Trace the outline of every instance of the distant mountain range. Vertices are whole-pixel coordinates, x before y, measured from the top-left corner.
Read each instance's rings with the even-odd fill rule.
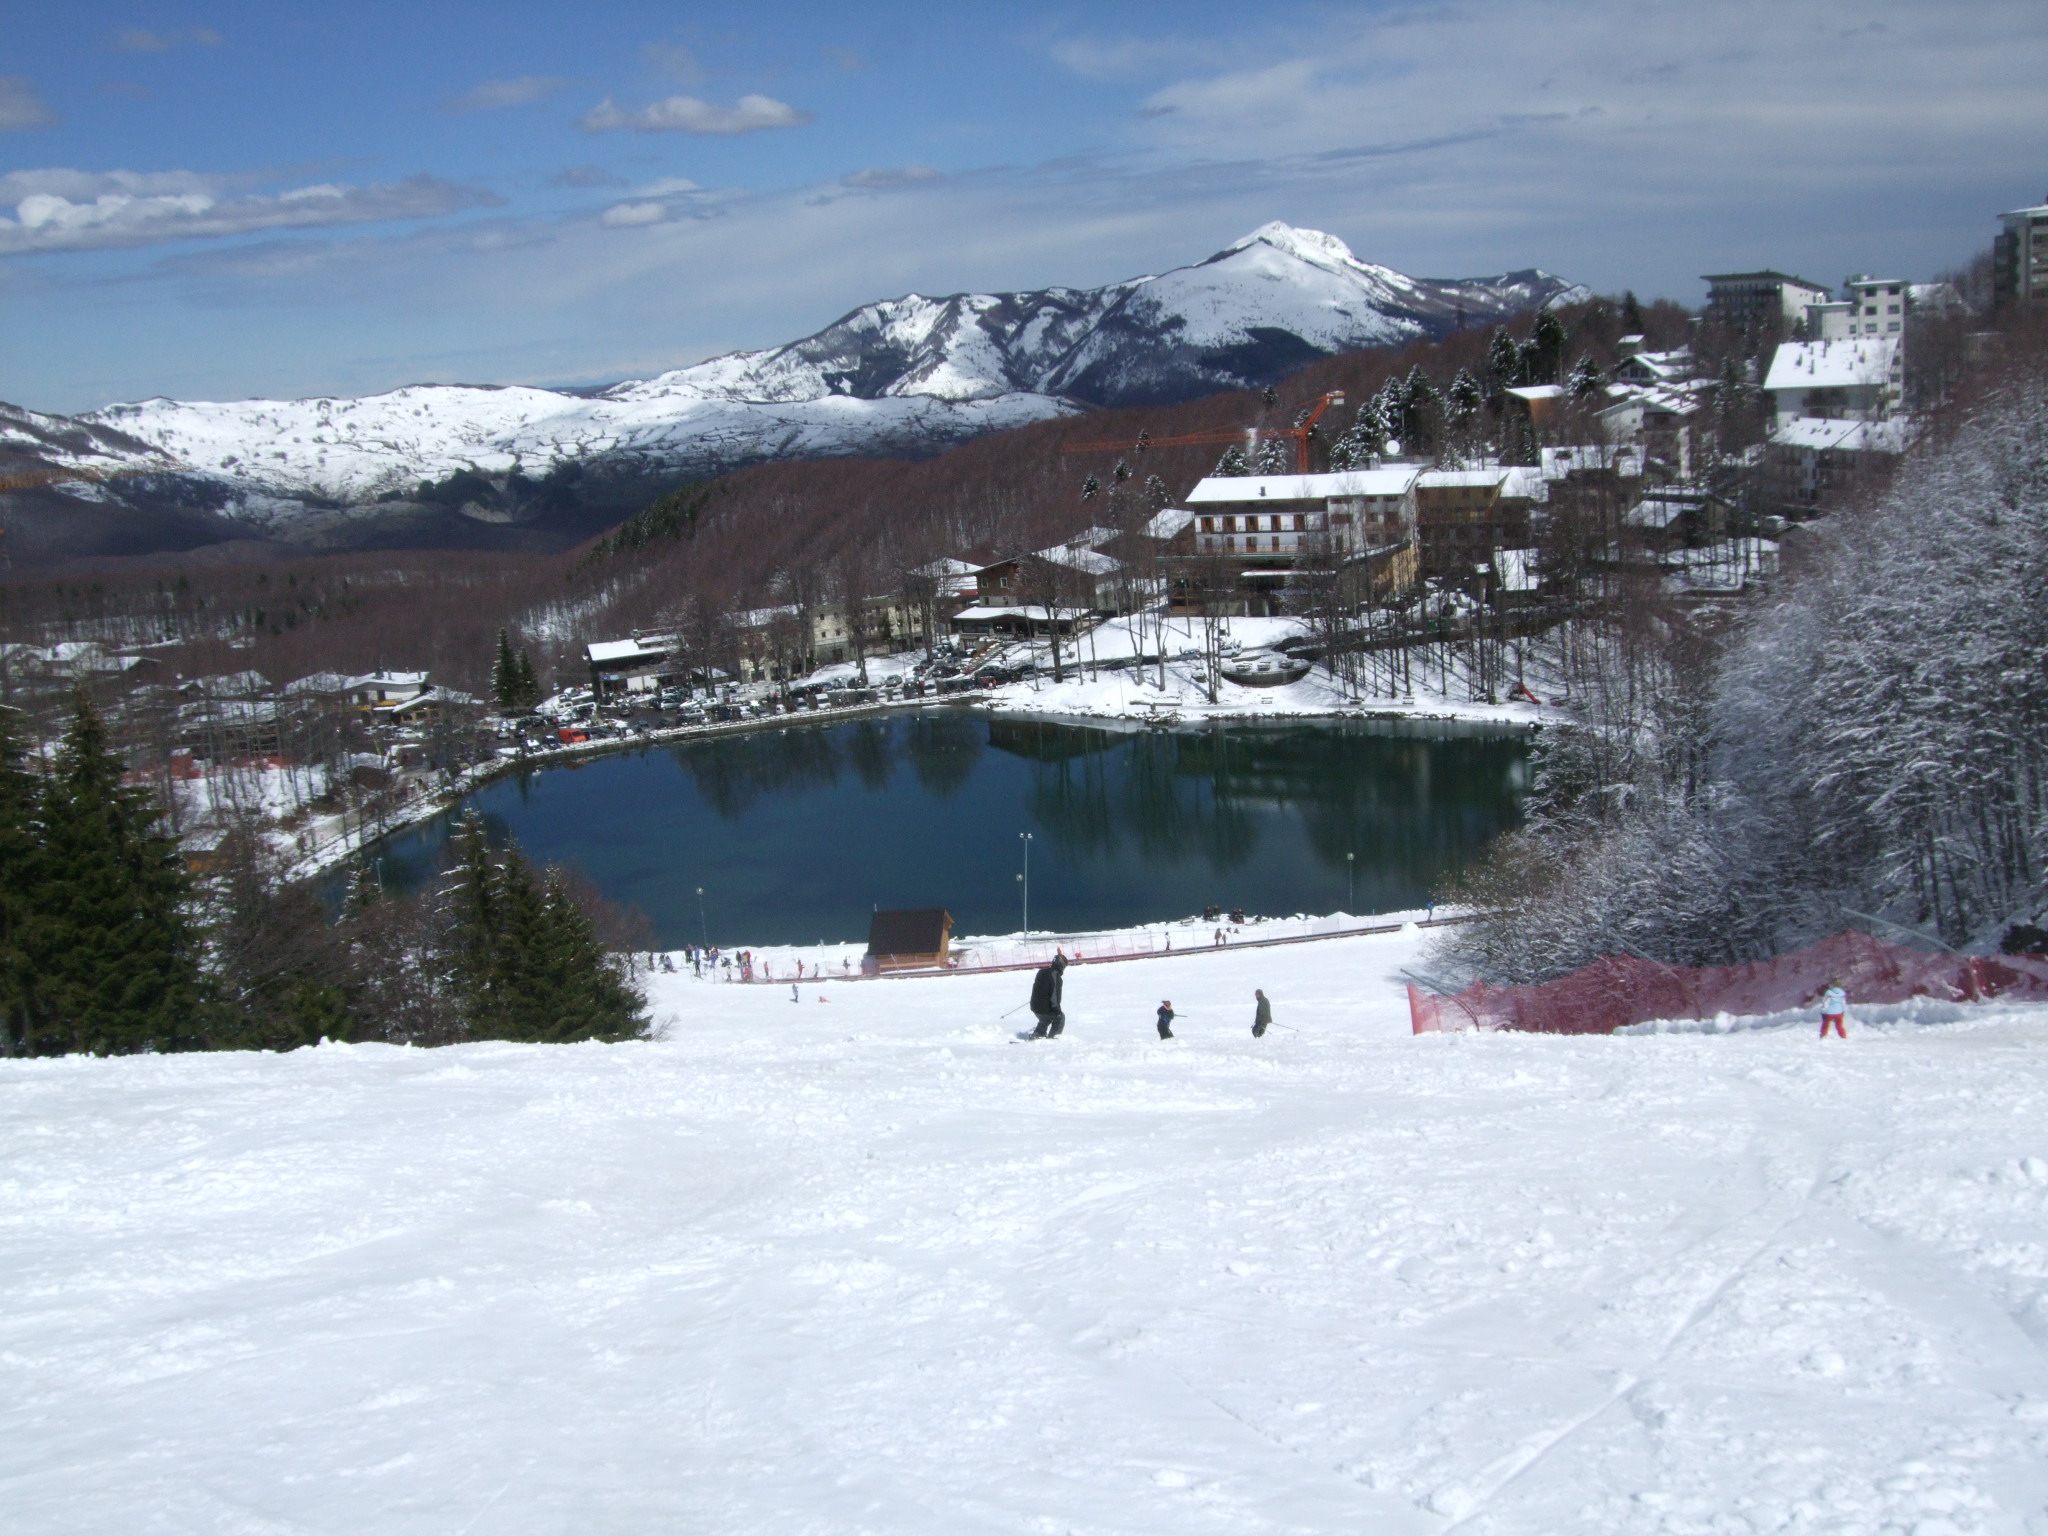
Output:
[[[201,403],[157,398],[64,419],[0,405],[0,476],[41,465],[111,472],[115,477],[8,496],[11,551],[44,555],[131,552],[151,544],[150,519],[162,520],[160,549],[249,538],[316,547],[539,547],[573,542],[634,509],[656,486],[767,460],[862,454],[927,455],[994,430],[1096,406],[1163,404],[1274,381],[1323,355],[1420,339],[1591,296],[1586,289],[1534,269],[1483,279],[1423,280],[1359,260],[1334,236],[1273,223],[1194,265],[1096,288],[890,299],[863,306],[806,339],[590,391],[421,384],[374,397]]]

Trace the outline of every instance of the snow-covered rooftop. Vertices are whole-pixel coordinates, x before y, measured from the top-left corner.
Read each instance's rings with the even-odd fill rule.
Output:
[[[1896,380],[1900,373],[1899,343],[1896,337],[1864,337],[1806,342],[1789,342],[1778,345],[1763,387],[1768,391],[1881,386]]]
[[[1187,508],[1167,508],[1154,515],[1144,526],[1145,535],[1157,540],[1170,540],[1193,523],[1196,514]]]
[[[587,662],[593,665],[644,660],[656,660],[675,650],[676,640],[674,634],[651,634],[622,640],[593,642],[586,646]]]
[[[1204,479],[1188,494],[1187,501],[1197,505],[1229,504],[1270,500],[1290,501],[1356,497],[1383,497],[1403,495],[1415,482],[1419,471],[1415,467],[1399,466],[1321,474],[1235,477],[1213,476]]]
[[[1121,562],[1096,550],[1064,545],[1037,551],[1037,557],[1052,564],[1094,576],[1108,575],[1121,568]]]
[[[1904,415],[1880,421],[1794,417],[1781,419],[1771,432],[1771,443],[1781,446],[1818,451],[1864,451],[1891,454],[1903,453],[1912,429],[1912,420]]]
[[[1436,470],[1423,473],[1417,480],[1417,490],[1455,488],[1473,488],[1504,485],[1510,477],[1509,467],[1495,466],[1482,468],[1453,470]]]

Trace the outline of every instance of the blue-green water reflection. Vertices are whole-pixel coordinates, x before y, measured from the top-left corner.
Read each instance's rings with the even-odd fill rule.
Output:
[[[1519,733],[1460,726],[1345,721],[1135,730],[946,711],[752,733],[597,759],[497,782],[471,798],[497,833],[514,835],[535,860],[580,866],[611,899],[644,909],[664,947],[696,939],[701,885],[712,943],[798,943],[863,939],[872,908],[946,906],[963,934],[1017,929],[1022,832],[1031,832],[1031,925],[1074,931],[1183,916],[1210,904],[1266,913],[1415,907],[1518,817],[1527,739]],[[439,863],[447,818],[396,836],[380,849],[386,882],[415,883]],[[1355,903],[1345,855],[1355,853]]]

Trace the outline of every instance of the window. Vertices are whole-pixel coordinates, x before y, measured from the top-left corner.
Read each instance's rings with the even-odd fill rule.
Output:
[[[1895,315],[1900,313],[1901,307],[1899,304],[1892,304],[1887,307],[1887,313]]]
[[[1236,532],[1236,520],[1235,516],[1226,516],[1223,520],[1223,529],[1226,534],[1230,534]]]
[[[1302,531],[1304,525],[1303,516],[1300,514],[1295,514],[1293,518],[1293,527],[1294,531],[1298,532]]]
[[[1213,517],[1204,516],[1200,521],[1200,531],[1204,533],[1212,533],[1216,531],[1214,525],[1215,521]]]

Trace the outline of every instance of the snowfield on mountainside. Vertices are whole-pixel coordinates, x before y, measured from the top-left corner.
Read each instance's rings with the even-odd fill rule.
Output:
[[[1063,1041],[1017,1043],[1030,973],[753,987],[657,977],[650,1000],[664,1038],[626,1046],[323,1047],[291,1053],[1,1061],[0,1493],[9,1532],[836,1532],[1517,1533],[2038,1533],[2048,1511],[2048,1009],[1896,1009],[1822,1045],[1810,1028],[1592,1038],[1409,1034],[1400,968],[1425,963],[1415,932],[1071,968]],[[1278,1028],[1252,1040],[1253,987],[1273,997]],[[1181,1013],[1174,1042],[1153,1036],[1162,997]]]
[[[1072,412],[1082,405],[1165,403],[1278,378],[1321,355],[1443,334],[1545,305],[1583,301],[1591,292],[1537,269],[1473,279],[1418,279],[1359,260],[1334,236],[1272,222],[1199,263],[1098,288],[890,299],[862,306],[811,337],[762,351],[737,353],[596,391],[420,384],[371,397],[213,402],[150,399],[67,418],[35,418],[38,441],[67,432],[97,455],[91,436],[147,445],[135,463],[171,459],[189,472],[239,487],[236,516],[261,524],[302,514],[263,505],[258,495],[356,503],[465,471],[538,477],[561,463],[596,463],[654,473],[716,473],[763,459],[929,454],[986,433]]]

